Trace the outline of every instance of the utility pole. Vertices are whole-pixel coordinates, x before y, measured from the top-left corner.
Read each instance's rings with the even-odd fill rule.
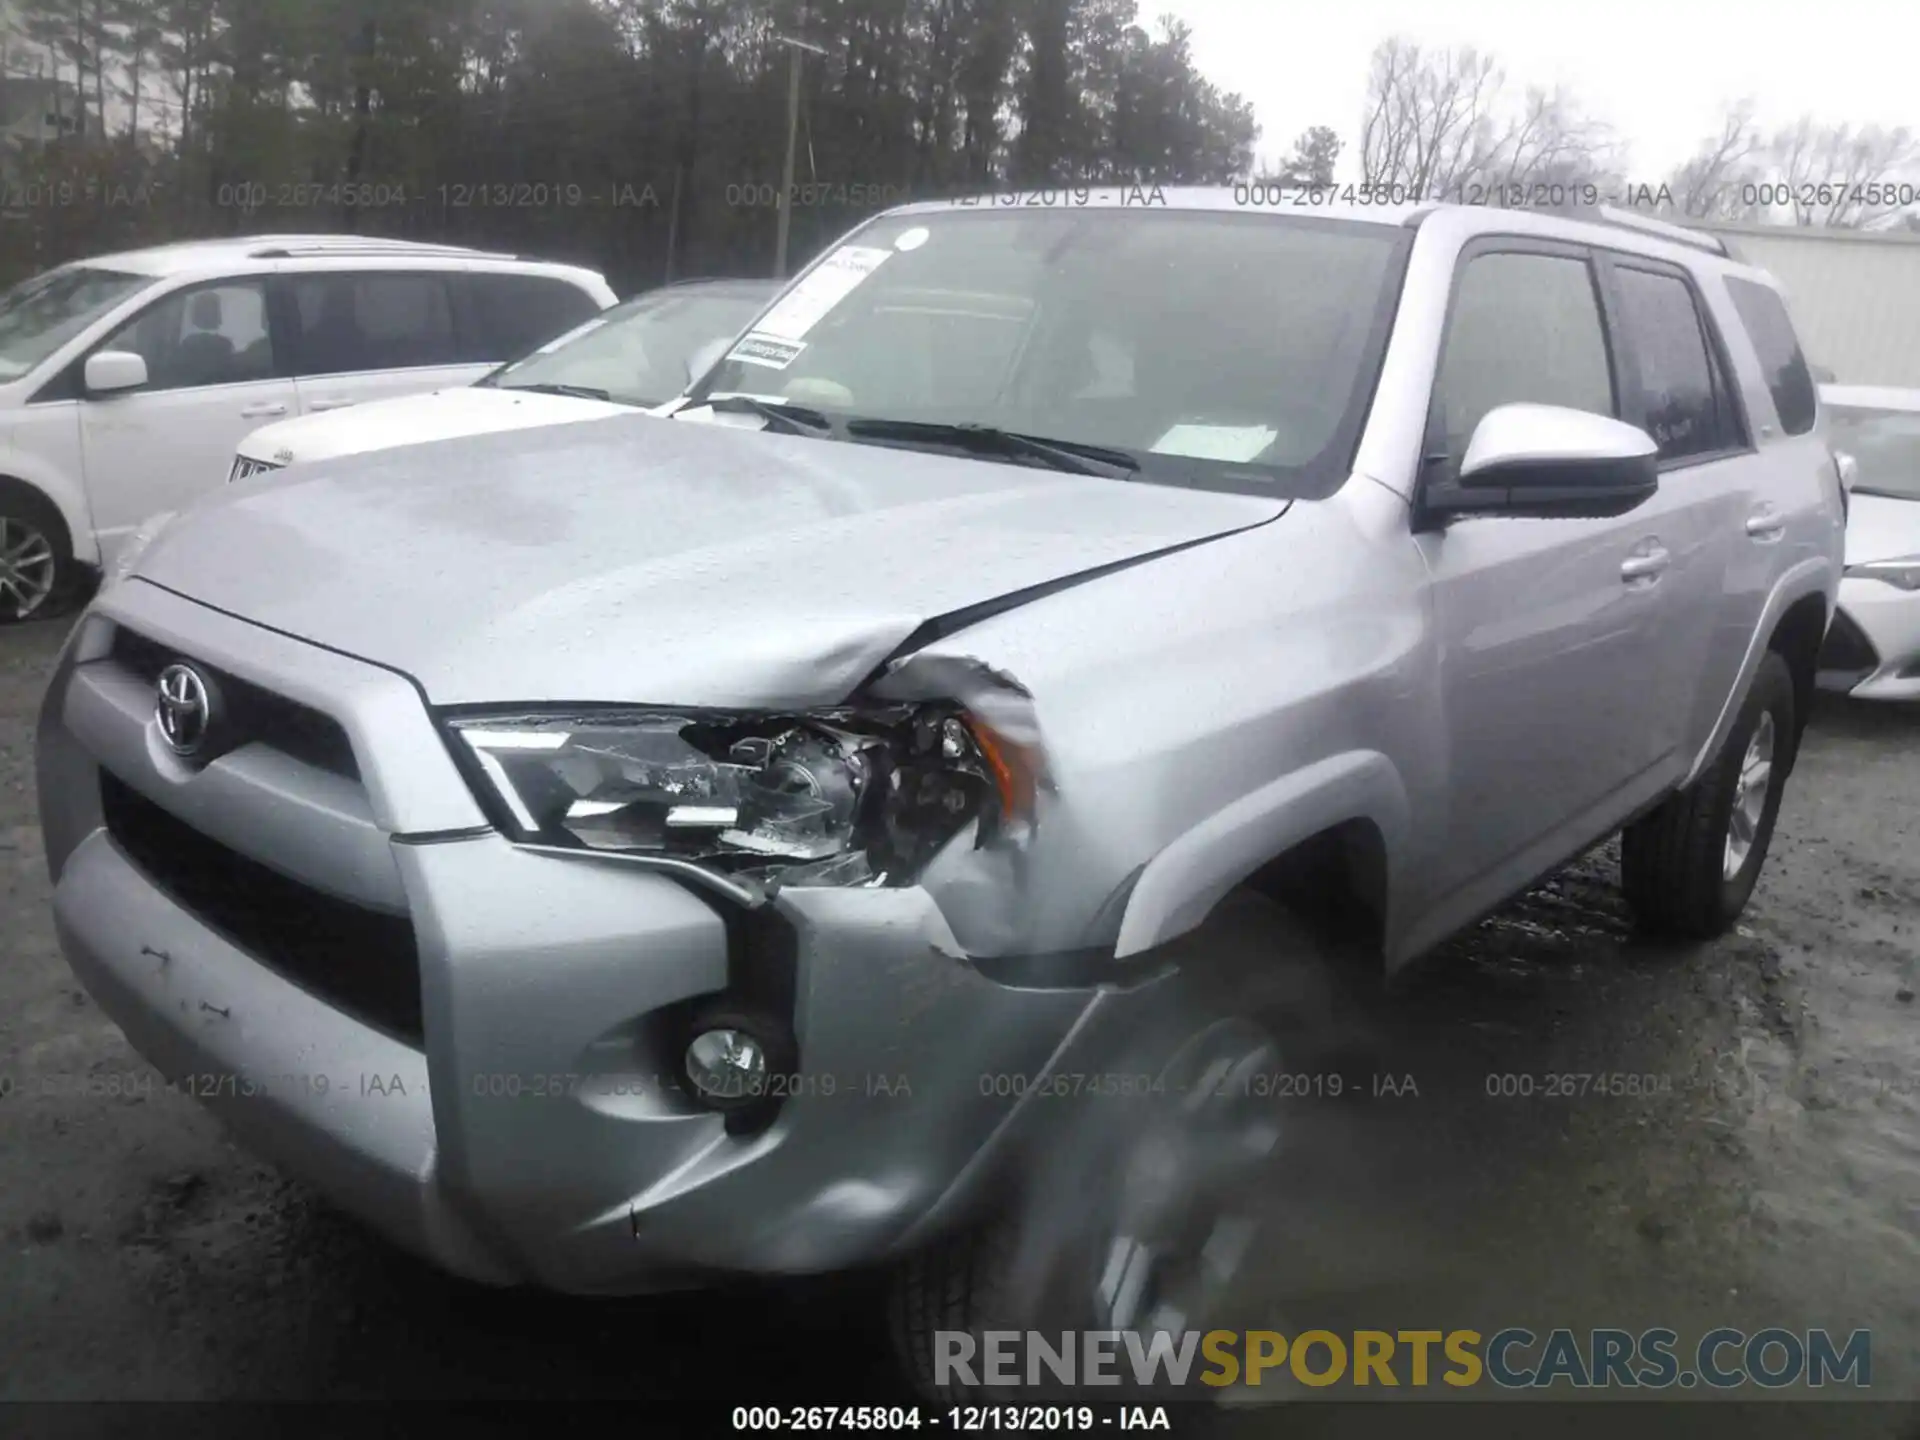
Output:
[[[802,61],[802,51],[825,55],[823,48],[790,37],[776,36],[775,41],[790,48],[787,130],[782,185],[778,202],[778,222],[777,245],[774,279],[786,279],[788,246],[791,224],[792,194],[794,185]]]
[[[378,23],[369,9],[355,37],[349,44],[349,54],[359,62],[353,67],[355,84],[355,127],[347,159],[346,174],[349,187],[356,185],[362,175],[367,153],[372,91],[372,66],[378,43]],[[348,233],[358,231],[361,208],[347,202],[340,216]]]

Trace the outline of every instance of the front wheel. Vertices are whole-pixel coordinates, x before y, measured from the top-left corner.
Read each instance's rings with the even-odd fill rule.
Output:
[[[1652,934],[1696,940],[1713,938],[1730,928],[1743,910],[1755,886],[1771,841],[1796,738],[1794,684],[1784,658],[1771,652],[1763,659],[1735,722],[1711,766],[1690,785],[1622,832],[1622,881],[1626,897],[1642,928]]]
[[[1061,1112],[1047,1143],[1021,1161],[1006,1204],[974,1226],[907,1259],[895,1275],[891,1323],[899,1356],[923,1397],[949,1403],[1008,1397],[986,1373],[983,1339],[988,1330],[1060,1336],[1112,1331],[1170,1335],[1214,1329],[1230,1311],[1264,1220],[1261,1197],[1280,1141],[1282,1110],[1265,1083],[1285,1066],[1294,1067],[1330,1034],[1334,992],[1316,941],[1270,900],[1238,891],[1199,930],[1173,943],[1186,963],[1138,1026],[1096,1048],[1098,1068],[1143,1081],[1129,1095],[1045,1100]]]
[[[65,525],[51,505],[33,494],[0,489],[0,625],[53,618],[71,609],[80,585]]]

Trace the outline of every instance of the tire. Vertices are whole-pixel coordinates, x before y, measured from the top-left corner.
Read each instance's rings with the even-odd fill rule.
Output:
[[[0,481],[0,626],[56,618],[73,610],[83,589],[81,570],[74,562],[68,530],[57,509],[35,491]]]
[[[1641,928],[1649,934],[1676,939],[1707,940],[1726,932],[1743,912],[1764,865],[1798,734],[1793,679],[1783,656],[1770,651],[1761,663],[1733,725],[1712,764],[1688,787],[1624,830],[1621,851],[1622,888]],[[1751,772],[1756,738],[1768,757],[1767,785],[1753,823],[1741,825],[1746,842],[1743,853],[1730,844],[1737,801],[1750,802],[1752,778],[1743,785],[1743,772]],[[1740,814],[1753,814],[1751,803],[1742,803]]]
[[[1186,1164],[1194,1154],[1239,1163],[1242,1131],[1219,1130],[1219,1140],[1176,1095],[1228,1095],[1250,1065],[1272,1074],[1284,1053],[1290,1066],[1307,1063],[1318,1039],[1334,1033],[1335,991],[1321,947],[1277,905],[1248,891],[1228,895],[1202,928],[1167,947],[1182,967],[1164,983],[1175,987],[1134,1013],[1151,1017],[1074,1058],[1072,1071],[1155,1078],[1166,1083],[1164,1092],[1117,1097],[1050,1097],[1030,1103],[1060,1106],[1063,1119],[1009,1165],[1004,1202],[993,1214],[905,1259],[894,1269],[888,1324],[902,1368],[918,1392],[929,1401],[951,1404],[1014,1396],[987,1383],[969,1384],[937,1364],[937,1332],[1038,1331],[1055,1342],[1062,1331],[1153,1330],[1156,1316],[1179,1312],[1186,1328],[1209,1329],[1206,1311],[1148,1309],[1160,1292],[1129,1283],[1134,1257],[1126,1255],[1115,1290],[1137,1296],[1132,1323],[1101,1303],[1101,1274],[1115,1274],[1116,1252],[1137,1231],[1115,1227],[1143,1186],[1174,1193],[1169,1210],[1206,1229],[1206,1244],[1225,1233],[1244,1255],[1257,1221],[1204,1209],[1209,1187],[1190,1178],[1220,1166]],[[1260,1124],[1278,1132],[1279,1108],[1268,1099],[1249,1103]],[[1126,1381],[1096,1392],[1105,1400],[1129,1393]],[[1207,1150],[1172,1143],[1197,1133]],[[1251,1185],[1252,1178],[1220,1174],[1227,1185]],[[1256,1145],[1246,1150],[1250,1165],[1264,1164]],[[1158,1246],[1132,1245],[1141,1254],[1158,1254]],[[1039,1398],[1032,1387],[1018,1391],[1028,1402]],[[1196,1072],[1209,1078],[1203,1087],[1189,1083]],[[1124,1355],[1112,1373],[1127,1375]]]

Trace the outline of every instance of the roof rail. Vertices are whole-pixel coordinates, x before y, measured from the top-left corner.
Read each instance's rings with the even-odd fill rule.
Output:
[[[299,237],[257,237],[261,243],[247,252],[250,259],[290,258],[306,255],[368,255],[372,254],[517,258],[509,255],[481,251],[472,247],[365,236],[303,236]]]
[[[1633,210],[1607,205],[1574,205],[1553,209],[1554,213],[1570,218],[1632,230],[1728,258],[1732,255],[1721,237],[1706,232],[1652,217]]]

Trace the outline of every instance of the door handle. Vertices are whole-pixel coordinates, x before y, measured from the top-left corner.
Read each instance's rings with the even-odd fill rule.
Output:
[[[1670,567],[1671,553],[1662,547],[1655,547],[1622,561],[1620,571],[1623,581],[1655,580]]]
[[[1784,531],[1786,520],[1776,512],[1769,509],[1756,512],[1747,519],[1744,527],[1747,534],[1755,540],[1768,540],[1779,537]]]
[[[250,406],[243,408],[240,413],[242,418],[265,418],[287,415],[288,407],[282,403],[270,403]]]

